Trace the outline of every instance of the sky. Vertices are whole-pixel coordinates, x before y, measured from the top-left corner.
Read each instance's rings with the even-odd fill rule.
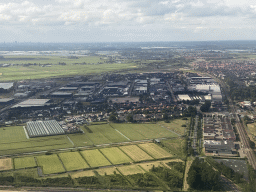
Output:
[[[256,40],[256,0],[23,0],[0,0],[0,42],[107,42],[129,42],[174,41],[204,41],[227,40]]]

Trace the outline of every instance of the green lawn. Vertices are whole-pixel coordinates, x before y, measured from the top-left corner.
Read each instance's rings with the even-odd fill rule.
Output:
[[[177,137],[178,135],[169,131],[158,124],[153,124],[147,123],[135,124],[126,123],[122,124],[111,124],[111,126],[112,126],[130,139],[133,140],[137,140],[150,139],[166,137]]]
[[[34,157],[25,157],[21,158],[14,158],[14,163],[15,169],[19,169],[26,168],[36,167],[37,166],[35,161]]]
[[[170,153],[173,155],[178,157],[179,158],[184,158],[187,156],[184,154],[185,140],[184,138],[176,138],[174,139],[162,140],[161,142],[169,152]]]
[[[111,164],[98,149],[94,150],[89,150],[81,151],[81,153],[86,160],[88,162],[91,167],[98,167],[111,165]]]
[[[150,156],[136,145],[129,145],[127,146],[123,146],[119,147],[120,149],[126,153],[129,157],[135,161],[142,161],[146,160],[150,160],[154,159]]]
[[[38,151],[42,151],[55,149],[66,148],[72,147],[72,145],[65,135],[52,136],[44,137],[33,138],[27,139],[24,130],[22,126],[14,126],[12,127],[8,127],[0,128],[0,155],[14,154],[21,153]]]
[[[58,154],[51,154],[53,155],[48,155],[38,156],[36,157],[38,162],[38,165],[42,167],[43,169],[43,173],[45,174],[49,174],[65,172],[65,170],[62,165],[62,164],[57,155]]]
[[[185,135],[184,134],[186,127],[182,127],[182,125],[186,125],[189,120],[175,119],[173,120],[169,122],[171,123],[166,123],[162,121],[163,122],[159,122],[160,125],[164,125],[162,126],[176,132],[181,135]]]
[[[172,157],[172,155],[166,151],[164,149],[153,143],[147,143],[145,144],[139,144],[138,146],[148,153],[149,154],[156,159],[166,158],[168,157]]]
[[[132,160],[126,155],[118,148],[117,147],[114,147],[110,148],[104,148],[99,150],[107,157],[107,159],[113,164],[120,164],[124,163],[133,162],[133,160]]]
[[[89,168],[88,164],[86,163],[79,153],[80,152],[69,152],[65,153],[59,153],[59,158],[60,156],[61,160],[63,163],[67,171],[78,170],[82,169]]]

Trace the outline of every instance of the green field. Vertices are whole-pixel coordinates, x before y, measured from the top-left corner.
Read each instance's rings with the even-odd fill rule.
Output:
[[[94,150],[89,150],[81,151],[81,153],[91,167],[98,167],[111,165],[111,164],[98,149]]]
[[[145,172],[140,166],[136,165],[130,165],[126,166],[121,166],[117,168],[123,175],[130,175],[140,173],[145,173]]]
[[[156,159],[171,157],[172,157],[172,155],[166,151],[164,149],[153,143],[148,143],[144,144],[139,144],[138,146],[144,150],[149,154]]]
[[[117,147],[113,147],[111,148],[104,148],[99,150],[107,157],[107,159],[113,164],[120,164],[132,162],[133,161],[118,148]]]
[[[135,145],[130,145],[128,146],[124,146],[118,147],[123,151],[131,158],[136,162],[139,161],[147,160],[151,160],[154,159],[145,152],[137,146]]]
[[[19,169],[28,168],[35,167],[37,166],[35,161],[34,157],[24,157],[22,158],[16,158],[14,159],[14,163],[15,169]]]
[[[250,123],[252,124],[247,124],[247,126],[249,130],[250,133],[254,136],[256,136],[256,123]]]
[[[29,152],[38,151],[42,151],[55,149],[66,148],[72,147],[72,145],[65,135],[54,136],[44,137],[33,138],[27,139],[24,130],[22,126],[14,126],[12,127],[8,127],[0,128],[0,155],[13,154]]]
[[[166,123],[162,121],[163,122],[159,122],[160,125],[163,125],[163,127],[167,128],[174,131],[179,134],[184,135],[186,127],[182,127],[182,125],[186,125],[189,120],[175,119],[171,121],[169,122],[171,123]]]
[[[143,123],[139,124],[129,124],[124,123],[122,124],[112,124],[110,125],[119,131],[127,137],[132,140],[139,140],[150,139],[168,137],[177,137],[178,135],[169,131],[158,124]]]
[[[89,168],[88,164],[87,164],[78,152],[68,152],[66,153],[59,153],[59,156],[65,167],[67,171],[77,170],[82,169]]]
[[[186,154],[184,154],[185,140],[185,139],[180,137],[180,138],[169,139],[167,140],[162,140],[161,142],[164,146],[167,151],[168,149],[168,152],[175,156],[179,157],[180,158],[185,158],[186,156]]]
[[[45,174],[49,174],[65,172],[65,170],[62,165],[62,164],[57,155],[58,154],[54,154],[50,155],[46,155],[40,156],[35,157],[37,158],[38,165],[42,167],[44,175]]]
[[[97,73],[108,72],[126,69],[132,69],[136,68],[136,63],[104,63],[105,60],[98,57],[80,57],[77,59],[70,59],[66,57],[56,56],[4,56],[9,59],[5,60],[0,60],[0,63],[23,64],[31,63],[32,64],[36,63],[36,65],[30,66],[25,66],[17,65],[19,66],[2,67],[1,70],[0,81],[20,80],[25,79],[36,79],[54,77],[60,76],[81,75]],[[47,64],[52,65],[49,67],[42,67],[37,64]],[[67,65],[58,65],[59,62],[65,62]]]

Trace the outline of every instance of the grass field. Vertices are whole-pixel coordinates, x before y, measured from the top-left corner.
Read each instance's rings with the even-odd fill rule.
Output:
[[[139,164],[140,168],[141,166],[143,170],[144,168],[145,171],[149,171],[153,166],[158,167],[159,166],[163,166],[160,161],[155,161],[157,162],[145,163]]]
[[[113,147],[111,148],[104,148],[99,150],[107,157],[107,159],[113,164],[119,164],[131,162],[133,161],[118,148],[117,147]]]
[[[118,147],[123,151],[131,158],[136,162],[137,161],[149,160],[154,159],[145,152],[137,146],[135,145],[130,145],[128,146],[124,146]]]
[[[86,177],[95,176],[95,174],[93,170],[89,170],[87,171],[81,171],[72,173],[69,175],[73,178]]]
[[[111,167],[107,168],[97,169],[96,172],[100,175],[104,176],[105,174],[110,175],[115,174],[113,173],[120,174],[118,170],[114,167]]]
[[[162,140],[161,142],[165,147],[167,151],[168,149],[168,152],[175,156],[179,157],[180,158],[185,158],[184,149],[183,150],[185,143],[185,139],[183,138],[173,138],[175,139]]]
[[[139,144],[138,146],[144,150],[149,154],[156,159],[171,157],[172,157],[172,155],[166,151],[164,149],[153,143],[148,143],[144,144]]]
[[[123,175],[130,175],[140,173],[145,173],[145,172],[140,166],[136,165],[130,165],[126,166],[121,166],[117,168]]]
[[[252,135],[256,136],[256,123],[250,123],[252,124],[247,124],[247,126],[249,130]]]
[[[70,59],[66,57],[54,56],[16,56],[6,57],[4,58],[9,58],[9,60],[0,60],[0,63],[29,64],[27,63],[46,64],[50,64],[52,67],[42,67],[38,65],[32,66],[27,66],[25,67],[20,65],[18,66],[14,66],[1,68],[1,72],[0,79],[2,81],[19,80],[26,79],[36,79],[54,77],[60,76],[79,75],[107,72],[115,71],[125,69],[132,69],[136,67],[136,63],[120,63],[122,64],[114,63],[110,64],[108,63],[104,63],[105,59],[100,59],[100,57],[79,57],[79,59]],[[65,62],[67,65],[58,65],[59,62]],[[81,64],[85,62],[87,64]]]
[[[158,124],[152,124],[148,123],[140,124],[129,124],[124,123],[122,124],[111,124],[112,128],[113,127],[132,140],[137,140],[150,139],[168,137],[177,137],[178,135],[169,131]]]
[[[70,171],[82,169],[89,168],[88,164],[86,163],[79,153],[80,152],[69,152],[65,153],[59,153],[59,156],[65,167],[67,171]]]
[[[8,170],[13,169],[12,159],[10,158],[6,158],[4,159],[0,159],[0,171]]]
[[[21,169],[26,168],[35,167],[37,166],[35,161],[34,157],[24,157],[22,158],[16,158],[14,159],[14,163],[15,169]]]
[[[62,164],[59,159],[56,153],[51,155],[47,155],[39,156],[35,157],[37,158],[38,165],[42,167],[43,169],[43,173],[45,174],[49,174],[65,172],[65,170],[62,165]]]
[[[176,119],[171,121],[169,122],[171,123],[166,123],[162,121],[160,122],[159,123],[159,124],[164,126],[164,127],[174,131],[175,132],[181,135],[184,135],[186,127],[182,127],[182,125],[186,125],[188,120]]]
[[[48,150],[63,148],[67,148],[72,147],[72,145],[65,135],[53,136],[45,137],[33,138],[27,139],[22,126],[12,126],[14,127],[10,127],[0,128],[0,155],[13,154],[29,152],[37,151]]]
[[[88,162],[91,167],[97,167],[111,165],[111,164],[98,149],[94,150],[89,150],[81,151],[81,153],[86,160]]]

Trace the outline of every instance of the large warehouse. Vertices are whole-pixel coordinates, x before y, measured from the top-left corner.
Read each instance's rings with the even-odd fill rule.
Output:
[[[49,120],[51,121],[33,121],[27,122],[26,130],[29,137],[36,137],[47,136],[56,135],[65,134],[64,130],[62,128],[57,121],[53,120]]]

